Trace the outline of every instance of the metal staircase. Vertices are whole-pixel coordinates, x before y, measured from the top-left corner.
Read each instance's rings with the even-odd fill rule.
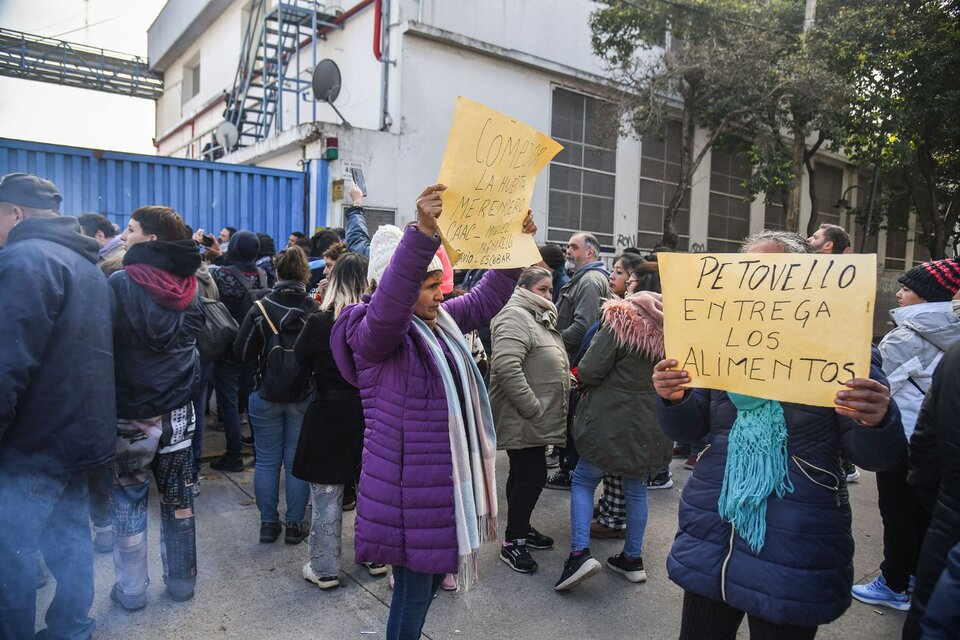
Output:
[[[310,88],[311,82],[309,74],[304,77],[300,51],[308,42],[311,47],[309,72],[316,66],[316,41],[319,28],[343,28],[334,21],[336,14],[328,12],[322,3],[311,0],[254,0],[251,6],[233,88],[228,97],[224,117],[236,126],[238,134],[237,147],[249,146],[266,137],[273,131],[279,132],[285,129],[284,116],[284,100],[293,100],[296,126],[300,124],[300,94]],[[316,108],[313,102],[313,120],[316,121]]]

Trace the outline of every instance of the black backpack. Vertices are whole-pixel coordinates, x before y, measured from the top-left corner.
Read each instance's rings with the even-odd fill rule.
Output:
[[[262,268],[257,267],[258,281],[256,286],[251,285],[248,280],[236,266],[231,265],[226,267],[226,270],[231,273],[244,289],[244,295],[239,304],[237,310],[240,313],[235,318],[239,324],[241,323],[254,303],[270,293],[271,289],[268,285],[268,281],[266,273]]]
[[[258,392],[261,398],[273,402],[300,402],[311,392],[309,369],[300,365],[294,356],[293,346],[304,323],[295,323],[297,330],[280,332],[269,316],[261,300],[256,300],[252,303],[258,307],[270,331],[258,368]],[[306,313],[302,316],[305,320]]]
[[[238,334],[238,324],[224,304],[218,301],[197,295],[205,317],[205,324],[197,336],[196,345],[201,363],[205,364],[213,362],[231,348]]]

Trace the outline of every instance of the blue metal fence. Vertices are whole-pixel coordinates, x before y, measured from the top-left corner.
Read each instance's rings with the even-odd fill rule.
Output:
[[[186,223],[194,228],[203,228],[215,234],[225,225],[271,235],[279,248],[285,246],[286,239],[293,230],[306,230],[305,195],[309,190],[305,173],[256,167],[96,150],[0,138],[0,175],[13,172],[27,172],[49,179],[57,185],[63,196],[62,214],[74,216],[87,211],[101,213],[123,229],[131,212],[142,205],[168,205],[183,216]]]

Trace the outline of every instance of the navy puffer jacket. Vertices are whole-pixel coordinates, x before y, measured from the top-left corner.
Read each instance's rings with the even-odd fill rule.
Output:
[[[776,624],[811,626],[829,623],[842,615],[851,602],[854,545],[845,474],[841,471],[840,446],[855,464],[872,471],[887,469],[905,456],[906,444],[897,407],[893,401],[883,422],[871,429],[839,416],[832,408],[782,403],[788,431],[788,470],[794,491],[781,498],[768,498],[765,543],[759,555],[717,514],[726,461],[728,437],[737,412],[725,391],[698,389],[688,393],[680,403],[668,406],[658,397],[658,418],[665,435],[678,441],[695,441],[704,437],[708,443],[681,495],[678,532],[666,564],[670,578],[684,589],[726,604]],[[871,377],[887,384],[880,368],[871,366]]]

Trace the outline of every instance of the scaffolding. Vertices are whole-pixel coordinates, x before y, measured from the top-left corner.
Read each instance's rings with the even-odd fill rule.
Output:
[[[163,92],[163,79],[148,69],[147,61],[141,57],[44,37],[0,27],[0,75],[153,100],[159,99]]]
[[[337,21],[338,14],[328,12],[324,6],[313,0],[281,0],[274,4],[267,0],[253,0],[241,48],[241,54],[232,91],[228,95],[224,118],[236,126],[238,134],[237,147],[249,146],[266,137],[273,131],[283,131],[286,125],[283,120],[284,98],[294,101],[294,125],[300,125],[300,95],[310,90],[311,80],[302,76],[300,50],[309,43],[311,50],[309,56],[311,73],[317,63],[316,40],[332,28],[343,29]],[[312,110],[312,121],[316,121],[316,102],[311,100]]]

